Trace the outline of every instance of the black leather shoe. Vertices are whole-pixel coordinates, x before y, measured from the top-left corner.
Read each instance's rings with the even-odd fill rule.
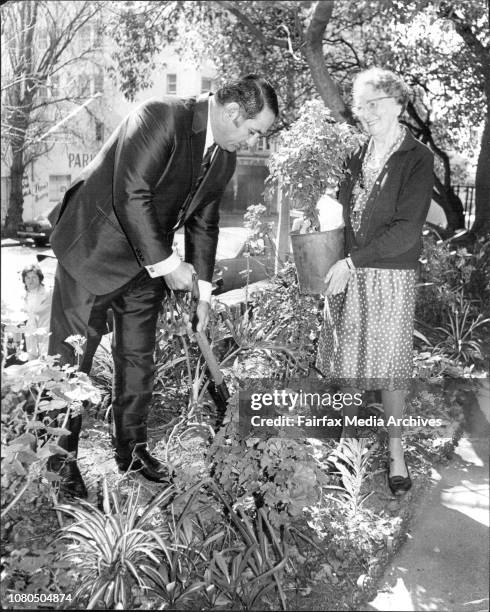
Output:
[[[407,470],[407,476],[405,477],[400,475],[390,476],[388,475],[388,485],[393,495],[401,495],[407,492],[412,486],[412,482],[406,461],[405,462],[405,466]]]
[[[65,497],[88,498],[88,493],[86,487],[76,461],[72,460],[70,461],[64,461],[57,472],[61,478],[60,485],[60,493]]]
[[[130,471],[132,472],[137,471],[148,480],[161,483],[170,483],[171,479],[167,467],[150,454],[146,446],[136,446],[130,456],[123,457],[116,453],[116,462],[120,471],[125,472]]]

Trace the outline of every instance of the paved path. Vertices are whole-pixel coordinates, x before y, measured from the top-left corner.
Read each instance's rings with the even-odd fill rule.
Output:
[[[434,472],[433,476],[437,484],[418,509],[416,516],[409,530],[409,538],[385,573],[377,595],[364,609],[386,611],[426,611],[430,610],[462,612],[488,611],[489,607],[489,461],[490,383],[485,379],[477,396],[465,406],[465,427],[467,431],[455,449],[455,457],[451,462]]]

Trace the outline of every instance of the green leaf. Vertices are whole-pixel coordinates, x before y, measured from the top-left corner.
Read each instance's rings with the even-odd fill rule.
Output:
[[[227,564],[224,558],[223,557],[223,553],[214,551],[213,554],[213,559],[216,563],[225,577],[228,583],[230,583],[230,578]]]
[[[59,436],[67,436],[71,435],[71,431],[65,428],[57,427],[46,427],[46,430],[48,434]]]

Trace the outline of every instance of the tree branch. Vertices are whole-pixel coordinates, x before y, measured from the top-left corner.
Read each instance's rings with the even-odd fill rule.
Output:
[[[245,26],[252,35],[260,42],[265,45],[275,46],[288,49],[288,41],[284,39],[276,37],[267,37],[241,10],[237,8],[235,4],[227,0],[217,0],[216,4],[220,5],[237,18],[240,23]]]
[[[87,13],[90,6],[88,2],[82,4],[82,8],[75,14],[63,30],[60,36],[52,40],[47,51],[41,61],[39,65],[38,71],[42,73],[49,70],[49,67],[57,63],[60,57],[84,25],[94,17],[101,9],[97,4],[92,11]],[[54,30],[56,32],[56,22],[53,20]]]
[[[464,40],[468,47],[472,49],[476,55],[480,56],[480,61],[487,61],[489,51],[478,38],[468,22],[460,15],[457,14],[456,9],[451,2],[443,2],[440,3],[438,13],[441,18],[451,21],[454,25],[457,32]]]
[[[429,145],[431,149],[442,161],[444,168],[444,187],[449,190],[450,186],[450,177],[451,173],[449,157],[434,141],[432,133],[428,124],[421,118],[412,102],[409,102],[407,108],[409,114],[419,128],[422,136],[423,134],[424,141]]]
[[[490,49],[483,44],[479,39],[469,23],[460,15],[456,11],[456,9],[451,2],[442,1],[439,6],[438,13],[441,18],[446,19],[452,22],[456,31],[463,40],[469,50],[475,57],[480,67],[485,83],[485,89],[488,97],[490,100]]]
[[[331,18],[334,6],[334,0],[319,0],[315,5],[313,9],[311,18],[305,36],[306,43],[303,48],[303,52],[309,67],[317,89],[325,104],[332,112],[333,117],[338,121],[342,122],[346,120],[353,122],[352,116],[347,108],[338,88],[327,69],[323,52],[323,37],[327,26]]]

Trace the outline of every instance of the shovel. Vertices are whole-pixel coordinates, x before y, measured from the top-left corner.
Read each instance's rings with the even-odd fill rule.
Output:
[[[216,430],[222,426],[228,405],[228,401],[230,394],[225,382],[217,360],[211,348],[205,333],[195,331],[196,317],[197,308],[199,301],[199,289],[197,279],[197,275],[194,274],[191,296],[191,304],[189,316],[194,333],[194,337],[198,345],[207,367],[209,381],[208,390],[217,408],[216,426]]]

